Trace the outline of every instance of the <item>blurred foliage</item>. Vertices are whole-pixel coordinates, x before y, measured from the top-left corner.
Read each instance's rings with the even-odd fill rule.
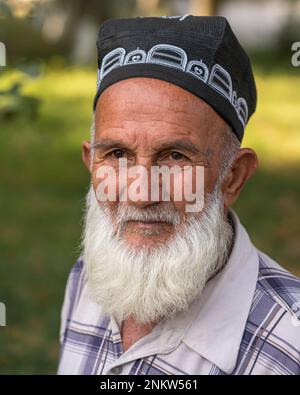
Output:
[[[20,114],[27,116],[31,119],[34,119],[37,115],[38,108],[40,104],[40,99],[36,97],[25,95],[22,92],[22,90],[29,78],[37,78],[40,72],[37,65],[33,64],[29,65],[20,65],[18,69],[20,70],[19,76],[12,81],[9,87],[5,89],[0,90],[0,122],[8,121]]]
[[[46,60],[54,56],[63,56],[66,60],[70,61],[77,37],[78,30],[82,21],[86,18],[98,28],[102,22],[110,17],[119,17],[130,16],[135,10],[136,0],[130,0],[123,1],[115,0],[38,0],[19,3],[15,1],[0,0],[0,40],[6,44],[10,65],[14,65],[21,61],[26,61],[38,59]],[[63,18],[63,22],[62,35],[59,34],[57,40],[48,38],[44,28],[48,18],[58,15]],[[53,22],[51,29],[53,33],[58,28],[58,22]],[[24,11],[24,5],[28,3],[27,12]]]
[[[28,80],[23,90],[24,95],[37,98],[42,102],[36,119],[29,119],[22,113],[5,123],[1,122],[0,145],[0,178],[2,183],[0,201],[2,207],[0,229],[1,278],[0,299],[7,306],[7,327],[0,329],[0,373],[55,373],[57,365],[59,348],[58,339],[60,312],[67,275],[79,252],[82,210],[85,196],[89,186],[89,174],[81,162],[81,140],[88,139],[92,112],[92,100],[95,92],[96,76],[95,70],[72,68],[56,69],[53,65],[44,70],[39,78]],[[294,273],[300,274],[299,260],[300,256],[299,230],[300,216],[299,204],[300,190],[300,117],[299,113],[300,99],[300,76],[283,73],[265,74],[257,72],[257,80],[259,99],[257,112],[249,123],[243,145],[254,147],[258,153],[260,164],[256,176],[248,182],[235,207],[255,244]],[[0,90],[6,89],[17,79],[16,72],[8,70],[0,79]]]

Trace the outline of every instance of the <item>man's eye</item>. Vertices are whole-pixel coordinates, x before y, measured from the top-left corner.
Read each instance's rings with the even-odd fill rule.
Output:
[[[113,151],[108,154],[110,155],[117,159],[124,158],[125,156],[125,151],[122,149],[117,149]]]
[[[170,156],[173,160],[179,160],[185,158],[185,155],[182,154],[178,152],[175,151],[171,153]]]

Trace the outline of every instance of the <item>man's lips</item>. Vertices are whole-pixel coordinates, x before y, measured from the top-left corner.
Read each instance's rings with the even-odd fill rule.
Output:
[[[172,224],[168,222],[158,221],[139,221],[131,220],[126,222],[128,223],[126,224],[132,225],[139,228],[151,228],[165,226],[172,226]]]

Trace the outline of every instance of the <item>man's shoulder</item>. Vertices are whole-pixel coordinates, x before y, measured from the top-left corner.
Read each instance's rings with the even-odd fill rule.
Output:
[[[71,273],[73,273],[75,275],[80,276],[83,272],[83,257],[81,256],[78,257],[71,269]]]
[[[74,283],[78,284],[80,281],[84,276],[84,263],[83,258],[81,255],[75,262],[71,268],[69,274],[68,278],[69,277],[68,281]]]
[[[300,311],[300,279],[291,273],[263,252],[258,250],[259,262],[259,269],[257,287],[259,290],[273,299],[284,309],[288,312],[294,314]],[[300,319],[300,314],[297,315]]]
[[[300,279],[291,273],[264,253],[258,250],[259,262],[259,267],[257,284],[250,313],[248,320],[248,330],[250,326],[252,331],[259,331],[262,335],[262,337],[266,336],[264,341],[273,347],[280,348],[283,355],[287,358],[287,354],[296,352],[297,356],[293,355],[299,365],[300,362]]]
[[[84,262],[82,257],[80,256],[73,265],[69,273],[65,293],[65,298],[64,302],[68,309],[69,310],[68,315],[70,315],[70,312],[73,308],[80,298],[81,293],[86,279],[84,267]]]
[[[73,273],[81,274],[83,270],[84,263],[83,258],[81,255],[76,261],[72,267],[71,270],[72,274]]]
[[[238,363],[235,371],[239,372],[242,366],[246,374],[300,374],[300,280],[268,256],[257,249],[259,261],[259,267],[256,287],[252,303],[241,343],[239,361],[248,361],[248,363]]]

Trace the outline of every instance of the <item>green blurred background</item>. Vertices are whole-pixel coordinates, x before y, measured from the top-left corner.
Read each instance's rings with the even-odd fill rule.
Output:
[[[60,311],[67,274],[78,255],[82,222],[82,211],[90,177],[81,162],[81,141],[88,138],[96,80],[96,60],[95,39],[101,21],[109,17],[148,15],[214,14],[227,16],[238,36],[251,55],[254,66],[258,90],[258,109],[247,128],[243,146],[251,146],[257,151],[259,158],[259,171],[245,188],[235,208],[255,244],[292,272],[300,277],[300,211],[299,207],[300,187],[300,69],[291,65],[291,43],[300,40],[300,2],[291,0],[248,1],[170,0],[87,1],[79,0],[8,0],[0,2],[0,41],[5,43],[7,51],[7,67],[0,67],[0,178],[1,182],[0,261],[0,302],[5,303],[7,311],[7,327],[0,327],[0,373],[35,374],[56,372],[59,351],[58,336]]]

